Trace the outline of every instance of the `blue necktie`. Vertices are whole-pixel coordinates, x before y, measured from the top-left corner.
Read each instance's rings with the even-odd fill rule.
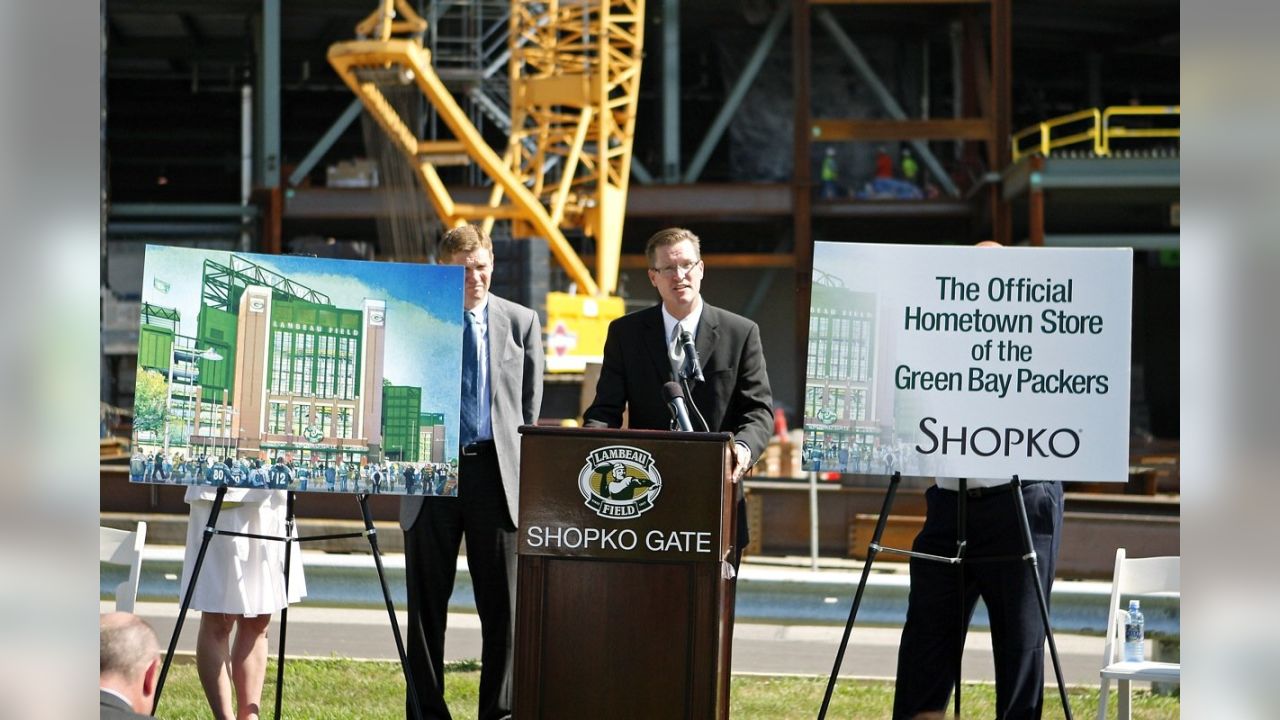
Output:
[[[461,407],[460,430],[460,440],[463,447],[473,443],[477,438],[479,430],[478,365],[478,354],[472,312],[465,311],[464,319]]]

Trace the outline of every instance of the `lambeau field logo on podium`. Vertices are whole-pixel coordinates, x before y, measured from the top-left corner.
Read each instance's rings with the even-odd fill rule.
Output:
[[[632,446],[616,445],[599,448],[589,453],[579,475],[578,487],[587,505],[601,517],[613,519],[625,519],[636,518],[651,509],[662,488],[662,481],[652,455],[646,451]]]

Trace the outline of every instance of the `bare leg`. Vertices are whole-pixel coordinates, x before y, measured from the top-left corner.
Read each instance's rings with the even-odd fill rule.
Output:
[[[198,674],[215,720],[232,720],[235,716],[231,693],[229,637],[237,616],[219,613],[202,612],[197,640],[196,657]]]
[[[237,631],[231,654],[231,673],[238,703],[238,720],[258,720],[267,665],[268,649],[268,631],[271,615],[265,614],[252,617],[238,617],[237,622]]]

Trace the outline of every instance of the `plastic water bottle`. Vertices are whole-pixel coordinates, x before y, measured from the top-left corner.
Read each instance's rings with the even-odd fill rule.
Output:
[[[1144,658],[1144,619],[1138,600],[1131,599],[1124,628],[1125,632],[1123,654],[1124,662],[1142,662]]]

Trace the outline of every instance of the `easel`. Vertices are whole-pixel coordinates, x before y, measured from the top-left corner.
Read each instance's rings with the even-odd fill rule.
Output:
[[[959,634],[963,639],[967,620],[964,605],[964,566],[966,562],[1004,562],[1025,560],[1033,579],[1042,621],[1044,625],[1065,718],[1073,720],[1050,620],[1045,590],[1040,580],[1038,561],[1034,548],[1022,490],[1024,486],[1017,475],[1012,476],[1011,488],[1015,509],[1022,532],[1023,556],[978,557],[966,556],[967,480],[960,477],[957,492],[957,546],[955,556],[944,556],[886,547],[880,544],[894,498],[901,479],[901,473],[895,471],[890,480],[874,533],[868,547],[868,553],[817,720],[824,720],[873,562],[881,551],[928,561],[945,563],[957,566],[960,591]],[[954,696],[955,718],[961,718],[961,665],[963,646],[962,640],[957,647]]]
[[[366,537],[371,548],[406,682],[406,691],[414,718],[422,718],[421,712],[377,542],[377,534],[368,505],[368,494],[364,493],[357,496],[365,527],[363,532],[294,537],[294,491],[287,491],[285,536],[281,537],[217,530],[216,525],[225,496],[227,487],[223,485],[218,487],[209,518],[205,527],[202,540],[158,680],[152,710],[153,714],[157,711],[165,681],[194,591],[210,540],[216,535],[237,536],[285,543],[284,576],[287,597],[292,545],[300,542]],[[288,605],[287,602],[281,611],[274,718],[280,720],[283,694]]]

